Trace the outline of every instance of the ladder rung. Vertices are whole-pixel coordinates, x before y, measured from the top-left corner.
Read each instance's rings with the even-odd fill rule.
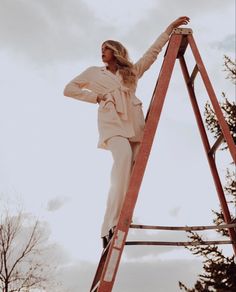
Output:
[[[217,139],[213,146],[211,148],[209,152],[207,153],[210,154],[214,154],[223,141],[224,139],[224,137],[222,133]]]
[[[189,79],[189,83],[193,84],[194,81],[199,71],[197,64],[196,64]]]
[[[130,228],[137,229],[146,229],[165,230],[170,230],[179,231],[202,230],[218,229],[231,228],[236,228],[236,223],[232,223],[230,224],[226,224],[210,226],[184,226],[180,227],[172,226],[161,226],[143,225],[138,225],[134,224],[130,225]]]
[[[100,283],[100,279],[98,282],[93,288],[90,292],[96,292],[97,288],[98,289]]]
[[[194,246],[201,245],[224,244],[232,244],[236,243],[236,242],[228,240],[224,240],[226,241],[206,241],[188,242],[169,242],[151,241],[128,241],[124,244],[127,245],[147,245],[164,246]]]

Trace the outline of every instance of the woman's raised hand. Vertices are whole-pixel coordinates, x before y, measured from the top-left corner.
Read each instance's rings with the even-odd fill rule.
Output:
[[[187,25],[189,23],[190,19],[190,18],[186,16],[181,16],[183,17],[180,17],[174,21],[166,28],[165,32],[169,34],[170,35],[172,33],[173,29],[174,29],[182,25]]]

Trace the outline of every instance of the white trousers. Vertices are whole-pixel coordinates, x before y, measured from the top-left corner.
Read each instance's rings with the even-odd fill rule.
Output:
[[[118,220],[122,206],[129,184],[130,176],[132,168],[133,163],[135,159],[139,149],[140,143],[130,142],[127,138],[120,136],[115,136],[110,138],[107,142],[108,148],[111,152],[113,157],[113,164],[111,173],[110,186],[107,201],[106,209],[104,217],[104,221],[102,225],[101,237],[108,235],[110,229],[117,225]]]

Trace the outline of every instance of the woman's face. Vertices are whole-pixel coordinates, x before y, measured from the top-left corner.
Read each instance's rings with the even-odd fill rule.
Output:
[[[104,63],[108,63],[114,60],[115,60],[115,59],[112,49],[109,48],[106,44],[106,43],[102,45],[102,60]]]

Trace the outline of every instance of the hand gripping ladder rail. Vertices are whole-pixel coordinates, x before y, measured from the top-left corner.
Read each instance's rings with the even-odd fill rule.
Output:
[[[153,245],[187,245],[191,243],[187,242],[133,242],[126,242],[127,235],[130,228],[161,229],[172,230],[189,230],[218,229],[227,228],[231,239],[227,241],[208,241],[198,243],[200,244],[224,244],[228,243],[232,244],[235,255],[236,253],[236,224],[232,220],[220,180],[215,161],[215,152],[223,140],[227,143],[230,153],[236,163],[236,148],[228,126],[224,118],[212,86],[195,42],[193,37],[192,30],[187,28],[179,28],[174,30],[169,42],[164,59],[147,115],[143,140],[140,146],[139,152],[132,170],[130,182],[117,225],[115,229],[114,234],[108,246],[103,250],[90,292],[111,292],[113,286],[123,250],[124,245],[140,244]],[[157,127],[160,117],[164,101],[176,59],[179,59],[180,64],[187,88],[207,158],[216,188],[224,217],[225,224],[220,226],[171,227],[164,227],[140,225],[131,225],[132,216],[145,170]],[[197,101],[194,89],[194,79],[199,72],[202,79],[214,110],[220,126],[222,134],[211,147],[207,136]],[[189,74],[184,55],[188,44],[192,51],[196,64],[191,75]]]

